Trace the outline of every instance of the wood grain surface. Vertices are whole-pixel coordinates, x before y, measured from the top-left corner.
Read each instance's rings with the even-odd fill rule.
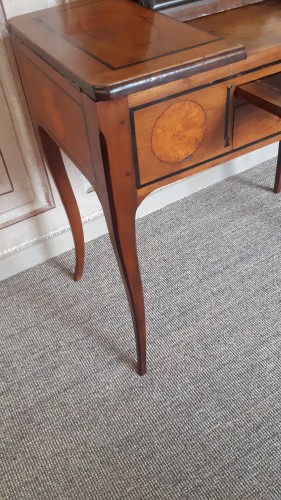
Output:
[[[239,42],[245,46],[248,57],[253,56],[257,59],[261,56],[261,52],[267,51],[267,58],[270,60],[275,49],[278,49],[280,58],[281,34],[280,28],[281,18],[280,0],[269,0],[267,1],[250,5],[218,14],[197,19],[187,24],[202,30],[206,31],[225,37],[233,42]]]
[[[174,174],[180,170],[189,168],[209,158],[224,154],[232,147],[232,124],[229,119],[230,96],[227,83],[223,83],[207,89],[191,92],[187,92],[178,97],[168,97],[152,104],[131,108],[131,119],[134,132],[133,138],[134,144],[134,159],[138,177],[138,187],[154,182]]]
[[[59,75],[56,71],[32,53],[29,49],[14,41],[18,62],[25,91],[32,113],[36,120],[56,142],[68,156],[72,159],[92,185],[95,185],[95,179],[92,164],[92,160],[89,143],[88,135],[82,103],[81,93],[66,80]]]
[[[265,0],[200,0],[196,1],[187,2],[185,1],[180,4],[171,5],[170,7],[163,7],[162,11],[164,14],[179,20],[184,21],[190,20],[205,16],[208,16],[216,13],[223,12],[248,5],[259,3]]]
[[[152,87],[165,81],[172,80],[228,64],[246,58],[246,51],[242,45],[210,33],[203,31],[142,7],[129,0],[107,0],[89,3],[88,0],[79,1],[13,18],[9,22],[10,32],[22,41],[60,73],[78,85],[90,96],[96,99],[108,99]]]
[[[95,138],[99,133],[100,143],[96,167],[97,183],[97,193],[101,202],[108,228],[110,237],[126,292],[135,332],[138,363],[137,367],[139,375],[144,375],[146,371],[146,330],[144,300],[141,277],[138,262],[135,227],[135,217],[138,204],[138,200],[132,154],[131,143],[129,112],[126,98],[105,102],[95,103],[85,95],[84,100],[84,106],[88,127],[92,131],[94,139],[92,147],[96,146]]]
[[[157,119],[152,132],[152,149],[157,158],[164,162],[173,163],[181,162],[185,159],[191,157],[201,144],[206,132],[206,116],[204,111],[200,104],[192,101],[183,101],[173,105],[164,111],[161,116]]]

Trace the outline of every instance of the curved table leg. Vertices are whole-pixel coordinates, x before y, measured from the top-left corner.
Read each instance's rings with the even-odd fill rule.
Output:
[[[138,364],[138,373],[143,376],[146,372],[146,333],[144,299],[137,253],[135,227],[135,218],[138,202],[136,183],[132,157],[129,118],[126,98],[108,102],[101,102],[97,105],[92,101],[85,98],[85,107],[89,130],[92,130],[92,148],[99,141],[101,157],[96,159],[97,178],[98,180],[97,191],[104,213],[113,247],[118,264],[130,307],[135,333]],[[99,138],[94,142],[94,136],[99,132]]]
[[[137,253],[135,229],[135,210],[130,210],[124,211],[125,207],[124,202],[115,200],[114,205],[103,198],[101,202],[103,207],[111,241],[124,285],[131,312],[136,340],[136,344],[138,364],[138,373],[143,376],[146,372],[146,338],[145,315],[143,292]]]
[[[279,147],[277,163],[276,174],[274,188],[274,193],[279,193],[281,190],[281,140],[279,143]]]
[[[78,206],[69,180],[61,154],[60,149],[50,136],[46,132],[43,128],[39,127],[38,129],[39,135],[48,166],[53,178],[68,217],[71,228],[75,246],[76,258],[76,265],[75,269],[74,280],[77,281],[81,279],[83,273],[84,261],[84,236],[81,218]]]

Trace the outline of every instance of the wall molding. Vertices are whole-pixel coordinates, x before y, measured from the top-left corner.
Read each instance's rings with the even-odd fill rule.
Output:
[[[0,173],[0,178],[1,182],[0,189],[0,196],[5,196],[3,195],[8,194],[14,191],[14,189],[11,178],[10,177],[6,162],[2,151],[0,146],[0,170],[2,167],[4,175],[3,181],[3,185],[2,183],[2,179],[1,172]],[[4,184],[4,190],[2,187]],[[6,177],[6,181],[5,183],[5,179]]]
[[[1,1],[0,6],[0,72],[1,76],[0,89],[0,107],[2,119],[6,125],[1,129],[0,144],[6,167],[13,190],[6,192],[8,196],[1,199],[0,219],[0,229],[4,228],[41,213],[54,207],[53,197],[45,166],[41,157],[35,137],[17,68],[6,26],[6,17]],[[9,195],[13,191],[13,196]]]

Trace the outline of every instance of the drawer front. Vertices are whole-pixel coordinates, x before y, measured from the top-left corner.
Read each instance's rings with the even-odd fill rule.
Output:
[[[32,62],[26,57],[22,55],[20,60],[21,74],[27,96],[33,96],[27,101],[32,102],[32,111],[38,121],[70,157],[85,173],[85,175],[92,175],[92,164],[87,132],[83,109],[79,90],[73,87],[53,70],[38,58],[38,62]],[[43,66],[46,71],[42,70],[39,66]]]
[[[199,91],[187,92],[177,97],[169,97],[160,101],[137,107],[131,110],[131,120],[133,135],[133,147],[138,185],[140,187],[196,166],[226,153],[232,149],[232,106],[233,88],[224,83],[203,89]]]

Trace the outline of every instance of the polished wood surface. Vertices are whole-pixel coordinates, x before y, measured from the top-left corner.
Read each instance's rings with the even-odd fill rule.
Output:
[[[153,104],[140,106],[131,109],[131,118],[134,131],[133,141],[135,166],[138,177],[138,186],[142,187],[155,182],[165,177],[174,175],[181,170],[186,170],[210,158],[225,154],[232,149],[232,123],[229,119],[232,90],[228,88],[228,82],[224,82],[208,89],[188,92],[178,97],[167,96],[167,98]],[[189,110],[184,119],[182,113],[184,109]]]
[[[74,100],[72,96],[68,95],[65,88],[61,88],[54,82],[50,78],[46,79],[46,75],[32,63],[27,59],[22,58],[22,67],[28,91],[33,97],[33,109],[38,119],[50,134],[55,137],[59,143],[69,154],[76,164],[80,164],[86,173],[91,167],[91,159],[89,147],[85,147],[84,140],[86,128],[83,110],[79,101]],[[81,99],[78,91],[77,93],[77,99]]]
[[[161,10],[164,14],[182,21],[192,20],[197,18],[210,15],[216,13],[223,12],[248,5],[259,3],[265,0],[198,0],[199,1],[184,2],[180,4],[174,1],[174,4],[167,7],[161,6],[163,10]]]
[[[44,60],[66,77],[82,88],[85,93],[96,99],[106,99],[142,90],[169,80],[173,80],[246,58],[245,49],[240,44],[197,29],[144,8],[128,0],[100,0],[91,2],[80,0],[63,6],[17,17],[9,21],[10,32],[21,40]]]
[[[191,157],[203,141],[206,131],[206,115],[202,106],[192,101],[182,101],[168,107],[156,121],[151,136],[151,144],[154,155],[161,161],[169,163],[180,163]]]
[[[77,3],[26,16],[10,21],[13,45],[35,130],[66,209],[74,236],[77,258],[76,279],[80,278],[83,267],[83,235],[78,209],[59,152],[59,146],[70,156],[95,189],[102,204],[110,236],[129,302],[136,339],[139,374],[146,373],[146,341],[144,300],[136,247],[135,216],[137,208],[145,197],[155,189],[281,139],[281,120],[279,112],[281,61],[281,3],[275,0],[215,15],[184,25],[124,0],[117,3],[128,13],[120,22],[123,28],[120,32],[113,28],[112,20],[114,0],[95,1],[90,4],[83,0]],[[281,153],[279,153],[274,191],[281,191]],[[174,54],[166,54],[169,39],[177,48]],[[193,48],[179,50],[183,42],[193,44]],[[231,59],[235,53],[247,57],[238,61]],[[155,59],[145,60],[147,54],[155,54]],[[125,63],[126,67],[107,68]],[[158,39],[154,28],[161,29]],[[97,19],[88,13],[98,12]],[[134,39],[132,25],[137,29]],[[227,41],[220,39],[230,33]],[[230,64],[226,64],[228,50]],[[151,27],[146,27],[149,18]]]
[[[267,52],[267,58],[269,62],[275,51],[278,50],[278,56],[280,60],[281,38],[281,32],[280,28],[281,18],[280,0],[270,0],[258,4],[250,5],[218,14],[194,20],[187,24],[201,30],[213,33],[219,36],[225,37],[233,42],[240,42],[246,49],[248,58],[256,57],[262,52]]]
[[[12,39],[13,46],[16,53],[20,50],[20,58],[18,58],[18,64],[25,91],[28,101],[32,101],[32,114],[36,119],[40,126],[46,130],[50,137],[53,137],[61,148],[73,161],[79,168],[91,184],[95,186],[96,182],[92,164],[93,164],[90,148],[89,140],[84,140],[87,136],[87,128],[83,108],[81,92],[61,75],[24,46],[16,39]]]
[[[101,138],[101,150],[103,162],[103,168],[98,177],[101,183],[98,187],[98,194],[102,204],[109,231],[110,237],[122,277],[131,311],[136,339],[136,343],[138,358],[138,372],[141,376],[146,373],[146,331],[143,292],[137,254],[135,227],[135,217],[138,203],[131,145],[129,112],[126,97],[107,103],[99,103],[97,109]],[[86,112],[89,120],[91,120],[91,111],[94,104],[89,100]]]

